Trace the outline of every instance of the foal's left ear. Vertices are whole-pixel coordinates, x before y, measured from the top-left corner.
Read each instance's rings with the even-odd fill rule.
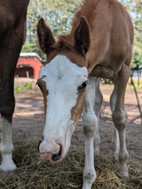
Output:
[[[87,52],[89,48],[90,44],[89,29],[88,23],[87,22],[85,18],[83,17],[81,17],[80,23],[78,27],[76,28],[74,36],[75,38],[75,49],[80,53],[83,55],[85,55]]]

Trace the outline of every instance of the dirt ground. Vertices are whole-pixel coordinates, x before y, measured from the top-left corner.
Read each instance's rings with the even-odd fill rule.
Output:
[[[40,138],[42,134],[43,128],[44,117],[43,106],[42,96],[40,91],[36,85],[33,89],[20,91],[15,93],[16,102],[16,106],[14,115],[13,120],[13,141],[16,142],[24,139],[28,140]],[[130,157],[132,157],[138,160],[142,161],[142,128],[141,121],[138,109],[135,95],[134,91],[132,87],[128,86],[127,88],[125,100],[125,107],[128,115],[127,138],[127,146]],[[113,133],[113,125],[111,117],[111,111],[109,107],[109,100],[110,96],[113,86],[111,85],[107,85],[101,84],[101,88],[104,100],[101,110],[100,129],[101,142],[100,147],[102,154],[108,154],[109,157],[112,153],[112,146],[111,142]],[[84,146],[83,128],[81,122],[81,117],[72,139],[72,145],[77,145]],[[142,87],[139,87],[139,93],[138,93],[141,104],[142,109]],[[23,85],[22,81],[19,78],[16,83]],[[1,120],[0,117],[0,137],[2,132]],[[24,80],[25,83],[28,80]]]

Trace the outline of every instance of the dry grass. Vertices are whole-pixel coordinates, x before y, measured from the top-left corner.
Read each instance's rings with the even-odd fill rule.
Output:
[[[37,150],[37,141],[31,141],[29,142],[20,142],[15,144],[14,159],[18,167],[16,171],[8,174],[2,179],[0,179],[0,188],[3,189],[80,189],[82,185],[82,178],[84,163],[84,149],[82,148],[72,147],[69,152],[67,156],[60,164],[56,165],[50,165],[46,162],[41,162]],[[132,159],[129,160],[128,165],[130,175],[129,179],[125,180],[121,179],[117,171],[118,165],[117,163],[114,163],[106,157],[102,156],[95,157],[95,165],[97,173],[97,178],[92,188],[95,189],[121,189],[125,188],[126,189],[138,189],[142,188],[142,164],[139,162]]]

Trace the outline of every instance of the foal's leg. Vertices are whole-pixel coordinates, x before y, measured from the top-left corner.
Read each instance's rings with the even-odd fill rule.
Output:
[[[102,94],[100,90],[100,79],[97,79],[96,86],[96,93],[95,98],[94,111],[99,121],[100,113],[100,109],[102,104],[103,98]],[[97,124],[96,127],[97,127],[96,129],[96,133],[94,141],[94,149],[95,155],[98,155],[100,151],[100,141],[99,128],[99,124]]]
[[[94,166],[94,137],[95,137],[98,125],[98,119],[94,111],[95,98],[96,90],[96,85],[97,79],[95,78],[90,77],[88,81],[85,104],[83,115],[83,121],[85,140],[85,163],[83,179],[83,189],[91,189],[93,183],[96,177],[96,174]]]
[[[0,110],[2,117],[2,123],[3,129],[1,143],[1,147],[2,161],[0,167],[1,170],[6,171],[11,171],[17,168],[16,167],[16,166],[12,159],[13,144],[12,143],[12,115],[14,110],[15,102],[13,91],[10,89],[12,86],[13,80],[14,79],[8,76],[7,77],[4,83],[4,85],[2,91],[0,95]]]
[[[119,137],[118,131],[114,126],[114,135],[112,140],[113,148],[114,148],[113,151],[114,151],[113,156],[113,160],[115,161],[119,160],[119,152],[120,148]],[[110,103],[111,111],[114,112],[116,104],[116,86],[113,91],[110,99]]]
[[[123,65],[123,66],[120,72],[119,72],[117,80],[115,84],[116,96],[116,101],[115,108],[112,114],[113,120],[114,123],[116,128],[118,131],[119,138],[120,144],[119,156],[120,168],[120,172],[124,177],[128,177],[128,171],[127,167],[128,153],[126,148],[125,133],[127,120],[127,116],[124,107],[124,99],[126,87],[129,77],[129,68],[127,65]]]

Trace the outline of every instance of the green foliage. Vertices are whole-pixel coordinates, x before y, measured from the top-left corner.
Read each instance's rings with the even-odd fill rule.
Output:
[[[140,54],[140,52],[136,50],[135,50],[133,54],[132,64],[130,65],[137,67],[139,67],[142,63],[142,54]]]
[[[133,55],[132,66],[136,66],[142,64],[142,1],[140,0],[120,0],[122,4],[126,7],[129,12],[131,16],[134,27],[134,35],[135,33],[134,42],[134,51]]]

